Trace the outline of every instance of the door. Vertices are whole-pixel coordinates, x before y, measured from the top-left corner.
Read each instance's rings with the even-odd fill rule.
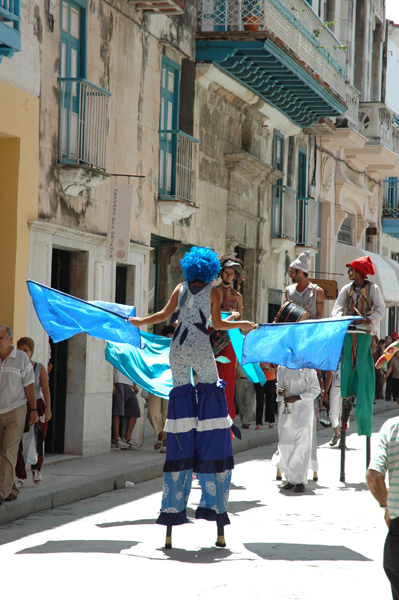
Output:
[[[160,130],[176,131],[178,124],[178,110],[179,70],[179,66],[163,56],[161,75],[161,98],[160,121]],[[175,170],[176,152],[177,134],[173,135],[169,133],[160,134],[159,195],[171,195],[174,193],[175,181]]]
[[[60,67],[61,78],[72,78],[74,79],[82,77],[81,61],[82,21],[82,8],[70,0],[62,0],[61,37],[61,69]],[[79,156],[79,84],[75,82],[63,82],[61,85],[61,119],[62,123],[61,130],[61,150],[62,158],[66,159],[77,160]]]
[[[65,424],[67,389],[68,344],[68,339],[55,344],[50,341],[52,370],[49,375],[49,384],[51,397],[52,411],[52,418],[49,422],[48,432],[46,438],[46,452],[55,453],[64,453]],[[51,287],[58,290],[66,293],[70,293],[71,266],[71,252],[63,250],[53,249],[52,262],[52,270]]]
[[[306,244],[306,209],[307,207],[305,199],[307,196],[307,156],[305,150],[299,147],[298,158],[298,169],[297,192],[297,196],[298,200],[297,205],[298,216],[297,229],[297,242],[300,244]]]

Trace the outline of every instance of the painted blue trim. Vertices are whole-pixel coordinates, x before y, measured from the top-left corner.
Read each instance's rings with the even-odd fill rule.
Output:
[[[109,92],[95,85],[88,81],[84,78],[71,78],[67,77],[63,78],[59,77],[61,78],[58,78],[58,82],[84,83],[88,85],[92,88],[110,97],[113,95]]]
[[[348,109],[343,101],[336,99],[327,89],[308,73],[294,60],[269,40],[263,43],[258,41],[234,41],[198,40],[197,45],[197,62],[210,62],[215,64],[233,78],[283,113],[294,123],[301,127],[306,127],[316,122],[321,118],[329,116],[335,117],[343,114]]]
[[[21,51],[20,14],[20,0],[14,0],[13,12],[10,11],[0,6],[0,15],[1,19],[0,24],[0,63],[3,57],[10,58],[17,52]]]
[[[158,184],[158,196],[175,196],[176,179],[177,133],[181,133],[177,128],[179,120],[180,65],[163,55],[161,65],[161,73],[160,108],[162,105],[162,99],[164,104],[164,122],[161,123],[162,114],[160,111],[159,148],[159,162],[161,159],[161,150],[164,154],[162,169],[163,175],[163,186],[162,188],[160,178]],[[174,87],[173,92],[168,90],[168,82],[165,89],[163,86],[163,70],[166,69],[167,74],[173,72],[174,78]],[[172,159],[170,189],[168,192],[168,173],[166,168],[168,149]],[[170,130],[164,129],[167,125],[168,113],[168,102],[172,102],[172,126]],[[161,173],[161,163],[159,163]]]

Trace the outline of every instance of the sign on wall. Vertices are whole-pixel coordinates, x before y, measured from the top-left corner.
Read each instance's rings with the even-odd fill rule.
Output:
[[[323,289],[324,293],[324,300],[333,300],[335,301],[338,295],[338,289],[336,280],[317,279],[313,278],[309,278],[309,281],[317,285]]]
[[[114,183],[111,190],[107,236],[106,256],[106,260],[122,262],[127,262],[129,253],[131,217],[133,193],[133,185],[129,184],[120,184]]]

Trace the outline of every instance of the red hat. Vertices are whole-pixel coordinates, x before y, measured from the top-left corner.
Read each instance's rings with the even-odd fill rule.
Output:
[[[369,256],[363,256],[346,264],[347,267],[351,267],[365,278],[369,275],[374,275],[375,271],[374,266]]]
[[[392,339],[393,340],[397,340],[399,337],[399,336],[397,332],[393,332],[390,336]]]

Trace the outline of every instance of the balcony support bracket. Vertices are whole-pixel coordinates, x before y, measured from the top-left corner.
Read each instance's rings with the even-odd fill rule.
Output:
[[[58,174],[60,182],[65,193],[73,196],[77,196],[83,192],[98,188],[109,176],[109,175],[101,171],[82,166],[58,164]]]

